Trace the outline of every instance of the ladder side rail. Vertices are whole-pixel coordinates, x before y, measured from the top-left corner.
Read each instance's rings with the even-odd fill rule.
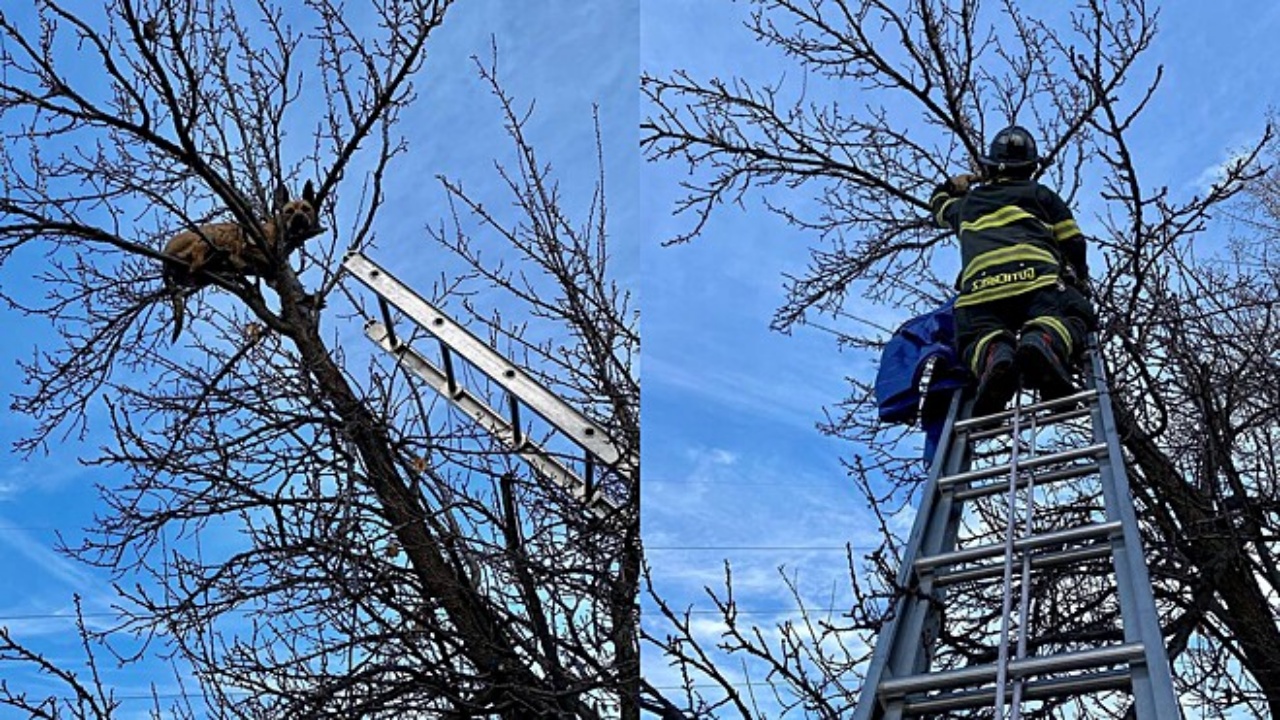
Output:
[[[955,528],[947,528],[949,518],[957,512],[952,491],[940,492],[938,485],[939,478],[961,472],[968,461],[967,444],[953,431],[963,406],[963,388],[954,392],[909,538],[901,559],[897,581],[899,588],[912,588],[917,574],[914,567],[917,557],[940,553],[949,539],[954,544]],[[922,635],[929,612],[928,597],[932,591],[932,575],[925,575],[915,596],[905,592],[896,600],[892,616],[879,634],[851,720],[870,720],[883,717],[901,717],[901,707],[885,716],[880,715],[879,688],[883,679],[920,671]]]
[[[343,268],[361,281],[380,297],[389,302],[451,350],[464,358],[502,388],[519,399],[548,422],[606,465],[613,466],[628,477],[639,464],[635,457],[624,457],[603,427],[587,417],[473,334],[361,253],[352,251],[343,259]]]
[[[1014,660],[1026,659],[1028,651],[1030,607],[1030,597],[1032,565],[1032,554],[1029,550],[1021,553],[1020,561],[1019,600],[1017,638]],[[1027,473],[1025,488],[1025,506],[1021,539],[1028,539],[1034,536],[1035,487],[1035,473]],[[1014,682],[1010,711],[1010,720],[1020,720],[1022,712],[1022,704],[1026,682],[1026,678],[1015,678]],[[1035,414],[1031,413],[1028,418],[1028,443],[1030,458],[1036,457],[1039,428]],[[1011,493],[1017,494],[1019,487],[1016,475],[1012,480]],[[1016,446],[1018,438],[1015,431],[1014,440]]]
[[[1001,621],[998,639],[993,720],[1003,720],[1006,702],[1006,689],[1008,685],[1009,637],[1012,616],[1013,572],[1018,535],[1017,531],[1018,487],[1022,423],[1023,416],[1020,396],[1015,398],[1010,430],[1010,460],[1008,464],[1009,475],[1007,486],[1007,513],[1004,540],[1001,544],[1003,555],[1001,613]],[[1017,719],[1017,704],[1020,700],[1020,691],[1015,687],[1013,697],[1012,718]],[[1026,596],[1025,585],[1020,591]],[[1025,550],[1024,556],[1031,551]]]
[[[1144,649],[1144,660],[1131,666],[1134,707],[1138,720],[1166,720],[1183,717],[1177,701],[1146,563],[1138,524],[1119,443],[1105,371],[1105,364],[1095,333],[1089,337],[1089,379],[1099,394],[1093,410],[1095,439],[1106,443],[1108,450],[1100,469],[1101,484],[1108,520],[1118,520],[1121,525],[1121,542],[1113,544],[1113,558],[1126,642],[1140,642]]]
[[[477,397],[461,388],[452,388],[446,373],[404,343],[396,339],[381,322],[371,321],[365,327],[366,336],[384,350],[396,358],[397,362],[425,382],[512,451],[519,455],[536,472],[560,486],[583,503],[600,519],[618,513],[619,505],[597,487],[592,491],[584,480],[549,454],[533,441],[517,432],[504,416]]]

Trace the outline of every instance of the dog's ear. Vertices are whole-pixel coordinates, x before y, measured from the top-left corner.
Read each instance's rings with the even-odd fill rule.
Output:
[[[303,190],[302,199],[309,203],[315,208],[317,199],[313,183],[311,180],[308,180],[305,185]]]
[[[287,187],[282,183],[278,185],[278,186],[273,197],[273,209],[277,211],[281,210],[291,199]]]

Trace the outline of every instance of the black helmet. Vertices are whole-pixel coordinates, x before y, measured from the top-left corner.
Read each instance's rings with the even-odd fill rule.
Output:
[[[991,144],[989,154],[980,158],[981,164],[996,171],[1033,169],[1040,161],[1035,141],[1031,134],[1025,129],[1016,125],[1011,125],[997,133]]]

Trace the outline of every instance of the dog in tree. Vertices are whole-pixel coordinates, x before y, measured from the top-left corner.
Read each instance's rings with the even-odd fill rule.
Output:
[[[282,262],[308,239],[319,233],[317,200],[313,184],[308,181],[300,198],[291,199],[288,190],[281,184],[273,198],[275,210],[272,218],[260,224],[260,239],[239,223],[211,223],[178,233],[165,245],[164,254],[170,257],[163,270],[164,283],[173,303],[174,329],[171,341],[176,341],[183,329],[186,295],[211,283],[211,274],[245,277],[268,277],[275,263]]]

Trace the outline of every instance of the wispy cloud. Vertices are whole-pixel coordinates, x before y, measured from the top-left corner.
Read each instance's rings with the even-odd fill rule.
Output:
[[[91,472],[79,463],[71,460],[63,454],[56,458],[38,456],[25,460],[14,461],[7,465],[0,474],[0,502],[15,500],[23,494],[34,491],[44,493],[59,491],[74,484]]]
[[[792,464],[789,459],[716,448],[689,448],[682,453],[683,463],[665,463],[658,480],[646,482],[643,501],[647,555],[658,590],[681,607],[689,603],[706,610],[712,607],[704,588],[725,596],[726,561],[731,568],[734,593],[741,609],[756,612],[789,614],[797,603],[782,574],[789,578],[807,606],[825,608],[848,603],[846,544],[851,544],[855,551],[872,546],[878,536],[867,510],[855,503],[853,490],[844,484],[836,462],[828,463],[835,477],[815,474]]]
[[[22,528],[20,524],[5,516],[0,515],[0,544],[7,547],[28,561],[33,568],[39,568],[41,572],[62,584],[67,589],[86,597],[97,596],[104,584],[84,567],[78,563],[60,554]]]
[[[1247,157],[1242,150],[1236,150],[1227,153],[1222,159],[1207,166],[1189,183],[1188,189],[1195,194],[1202,195],[1208,192],[1212,186],[1223,181],[1231,171],[1245,161]]]

